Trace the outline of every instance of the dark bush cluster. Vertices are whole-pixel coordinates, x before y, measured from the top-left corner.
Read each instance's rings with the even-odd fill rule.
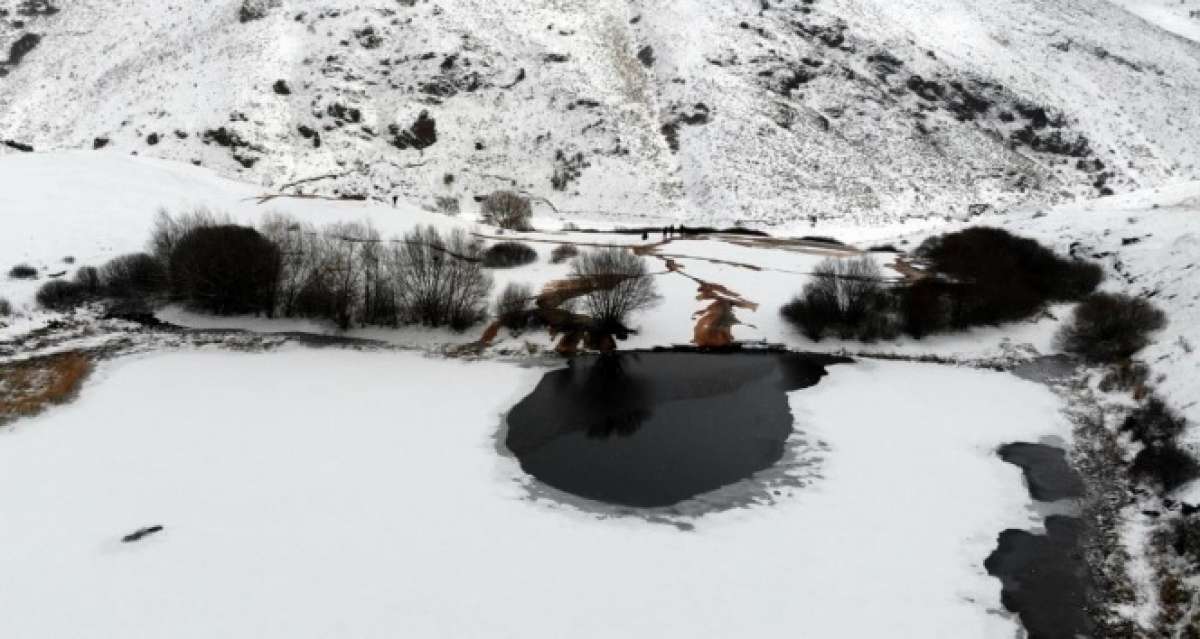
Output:
[[[553,249],[551,255],[551,263],[557,264],[565,262],[579,255],[579,249],[573,244],[560,244]]]
[[[99,282],[104,294],[114,297],[127,298],[142,298],[158,294],[167,288],[167,274],[162,264],[148,253],[132,253],[112,259],[99,270]],[[92,277],[90,271],[86,277]]]
[[[1200,477],[1200,466],[1194,457],[1175,443],[1171,442],[1160,446],[1147,446],[1137,453],[1130,467],[1130,473],[1135,480],[1151,483],[1160,487],[1163,492],[1170,492],[1199,477]]]
[[[1200,564],[1200,518],[1193,515],[1180,517],[1173,522],[1170,529],[1171,537],[1171,544],[1176,554],[1189,560],[1194,564]]]
[[[872,259],[865,257],[846,259],[828,258],[816,266],[812,278],[804,287],[801,294],[781,309],[782,316],[801,330],[809,339],[819,340],[828,335],[834,335],[840,338],[868,341],[894,338],[897,332],[897,321],[894,295],[882,285],[882,277],[878,267]]]
[[[56,279],[48,282],[41,286],[35,296],[37,303],[44,308],[61,312],[69,311],[88,301],[88,297],[74,281]]]
[[[10,302],[6,298],[0,297],[0,317],[6,317],[12,314],[12,307]]]
[[[488,195],[481,203],[483,222],[508,230],[523,231],[532,230],[531,222],[532,208],[529,199],[511,191],[497,191]]]
[[[75,276],[75,282],[85,293],[91,296],[97,296],[101,295],[103,288],[98,269],[91,266],[84,266],[77,269]]]
[[[535,262],[538,256],[536,251],[524,243],[509,241],[497,243],[487,248],[483,254],[483,266],[490,268],[506,268],[520,266]]]
[[[1075,309],[1071,318],[1060,330],[1056,337],[1057,347],[1095,363],[1110,363],[1125,360],[1149,344],[1149,334],[1166,326],[1166,315],[1147,300],[1121,294],[1095,293],[1085,298]]]
[[[38,270],[34,267],[28,264],[23,263],[13,266],[8,273],[8,277],[14,279],[36,279],[38,276]]]
[[[1121,426],[1121,430],[1129,433],[1133,440],[1147,446],[1160,446],[1173,442],[1185,430],[1186,420],[1176,413],[1159,398],[1152,395],[1140,406],[1128,415]]]
[[[86,303],[104,298],[114,298],[127,302],[133,301],[139,303],[162,294],[166,288],[166,274],[161,264],[152,256],[142,253],[117,256],[98,269],[91,266],[80,267],[72,280],[56,279],[48,282],[41,287],[35,297],[38,304],[47,309],[64,312],[74,309]]]
[[[1024,319],[1041,309],[1047,302],[1076,300],[1090,293],[1103,279],[1103,270],[1097,264],[1063,258],[1031,239],[1015,236],[1001,229],[986,227],[972,227],[962,231],[931,238],[918,248],[917,255],[929,262],[934,279],[925,286],[931,289],[920,296],[920,301],[933,301],[936,310],[945,310],[943,317],[930,317],[932,324],[923,328],[928,332],[950,328],[958,329]]]
[[[915,253],[928,264],[926,276],[906,286],[884,289],[879,284],[860,287],[849,282],[871,281],[860,273],[840,271],[867,267],[823,264],[814,272],[815,278],[797,299],[783,308],[783,314],[814,340],[828,333],[856,339],[892,338],[901,331],[918,338],[935,333],[1029,318],[1050,302],[1076,300],[1090,293],[1104,277],[1099,265],[1063,258],[1032,240],[1018,237],[1000,229],[976,227],[928,239]],[[855,300],[871,300],[864,305]]]
[[[172,249],[168,266],[170,291],[173,298],[186,301],[195,308],[221,315],[255,313],[273,314],[280,269],[280,255],[278,247],[253,228],[233,225],[195,227],[183,235]]]
[[[1188,452],[1179,446],[1178,437],[1186,430],[1187,422],[1156,396],[1152,396],[1127,416],[1121,427],[1122,431],[1130,433],[1131,439],[1144,447],[1134,457],[1130,471],[1135,480],[1151,483],[1161,487],[1164,492],[1169,492],[1195,479],[1200,477],[1200,463]]]

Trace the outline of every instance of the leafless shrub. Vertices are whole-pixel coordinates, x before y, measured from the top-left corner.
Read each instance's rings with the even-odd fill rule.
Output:
[[[532,307],[533,295],[532,289],[528,284],[516,283],[509,283],[502,291],[496,302],[495,315],[502,325],[513,331],[523,330],[527,326],[529,318],[528,310]]]
[[[111,260],[100,269],[99,275],[105,294],[116,297],[143,297],[161,292],[167,287],[167,276],[162,264],[148,253],[134,253],[120,256]]]
[[[781,314],[811,339],[819,340],[831,331],[843,339],[857,339],[865,341],[894,337],[898,331],[894,299],[882,285],[880,270],[871,257],[863,257],[850,259],[828,258],[814,268],[812,278],[804,287],[800,295],[781,308]]]
[[[532,210],[530,202],[527,198],[511,191],[495,191],[486,197],[481,205],[483,222],[505,229],[519,231],[525,231],[532,230],[531,222]]]
[[[67,280],[51,280],[42,285],[36,294],[35,299],[41,307],[56,311],[64,312],[74,309],[87,301],[88,297],[75,282]]]
[[[1091,362],[1114,362],[1129,358],[1149,343],[1149,334],[1166,326],[1166,315],[1147,300],[1120,294],[1096,293],[1090,295],[1077,305],[1069,322],[1064,325],[1056,336],[1056,343],[1064,351],[1077,354]]]
[[[279,249],[280,259],[280,272],[276,296],[277,314],[287,317],[328,317],[332,303],[324,292],[326,288],[321,280],[326,244],[314,226],[301,223],[292,217],[275,213],[265,215],[259,227],[260,233]]]
[[[460,212],[460,202],[457,197],[447,196],[438,196],[435,200],[436,208],[438,212],[451,216],[457,216]]]
[[[228,215],[219,215],[203,208],[198,208],[177,217],[172,216],[164,209],[160,209],[155,218],[148,247],[148,251],[165,267],[169,262],[171,254],[177,242],[192,229],[234,224],[232,220]]]
[[[415,229],[406,234],[401,241],[391,243],[385,259],[386,267],[394,286],[399,319],[407,323],[419,323],[431,326],[449,326],[456,330],[462,330],[484,318],[487,298],[493,280],[481,269],[482,249],[479,242],[471,240],[463,230],[457,228],[443,236],[433,225]]]
[[[327,289],[330,295],[332,319],[342,328],[347,328],[357,319],[362,320],[365,305],[377,301],[380,276],[380,236],[374,228],[364,223],[338,223],[324,228],[323,235],[325,242],[321,274],[327,284]],[[372,271],[368,279],[368,268]]]
[[[89,266],[83,266],[78,269],[74,277],[75,282],[89,295],[99,295],[102,291],[102,284],[99,272],[95,267]]]
[[[583,309],[602,327],[621,327],[629,313],[651,306],[659,299],[654,282],[647,269],[643,259],[629,251],[619,248],[603,248],[580,254],[572,261],[570,274],[572,278],[585,280],[596,285],[583,298]]]
[[[551,255],[551,263],[558,264],[574,258],[579,254],[578,248],[572,244],[560,244],[553,249]]]

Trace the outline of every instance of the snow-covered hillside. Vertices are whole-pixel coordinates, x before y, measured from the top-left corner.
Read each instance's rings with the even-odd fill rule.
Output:
[[[1153,11],[1132,0],[980,3],[963,0],[710,0],[558,2],[367,0],[355,3],[242,0],[202,2],[3,0],[0,21],[0,141],[0,153],[95,147],[204,164],[224,174],[278,188],[297,180],[333,175],[298,186],[306,191],[405,198],[432,208],[474,210],[473,198],[498,188],[517,188],[539,197],[544,212],[571,218],[797,225],[822,217],[867,224],[931,215],[965,216],[985,209],[1151,186],[1167,178],[1200,178],[1200,44],[1179,35],[1193,26],[1177,6]]]

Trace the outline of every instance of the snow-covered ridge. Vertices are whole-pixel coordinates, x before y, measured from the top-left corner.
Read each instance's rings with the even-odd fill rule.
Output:
[[[497,188],[516,188],[546,199],[543,212],[573,218],[733,223],[796,227],[824,218],[871,224],[930,215],[962,216],[1007,204],[1050,201],[1153,185],[1170,177],[1196,178],[1200,149],[1200,45],[1105,1],[978,3],[961,0],[819,0],[791,3],[738,0],[600,0],[590,3],[461,1],[450,3],[367,0],[358,4],[264,1],[262,18],[240,21],[241,0],[199,3],[114,0],[65,3],[0,1],[0,56],[24,37],[19,63],[5,63],[0,83],[0,141],[0,153],[95,147],[193,162],[272,187],[320,175],[335,175],[300,188],[387,198],[394,194],[431,206],[473,208],[472,198]]]

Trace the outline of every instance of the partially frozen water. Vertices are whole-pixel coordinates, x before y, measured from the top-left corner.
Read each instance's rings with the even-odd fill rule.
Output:
[[[509,412],[506,446],[517,455],[523,470],[549,485],[572,494],[612,504],[640,507],[664,507],[741,480],[778,462],[794,426],[786,392],[815,385],[825,373],[825,365],[844,360],[832,357],[785,352],[742,351],[727,353],[677,352],[629,352],[577,357],[565,368],[548,373],[533,392]]]
[[[1009,611],[1017,612],[1030,638],[1047,638],[1089,636],[1091,625],[1086,609],[1089,579],[1082,548],[1083,522],[1080,518],[1056,514],[1045,517],[1043,534],[1010,528],[999,535],[997,547],[985,561],[986,571],[1002,580],[1002,603]],[[1064,450],[1044,444],[1016,442],[1001,447],[998,452],[1001,458],[1022,468],[1031,495],[1040,511],[1060,505],[1073,505],[1072,500],[1083,497],[1085,488],[1081,477],[1069,464]]]

